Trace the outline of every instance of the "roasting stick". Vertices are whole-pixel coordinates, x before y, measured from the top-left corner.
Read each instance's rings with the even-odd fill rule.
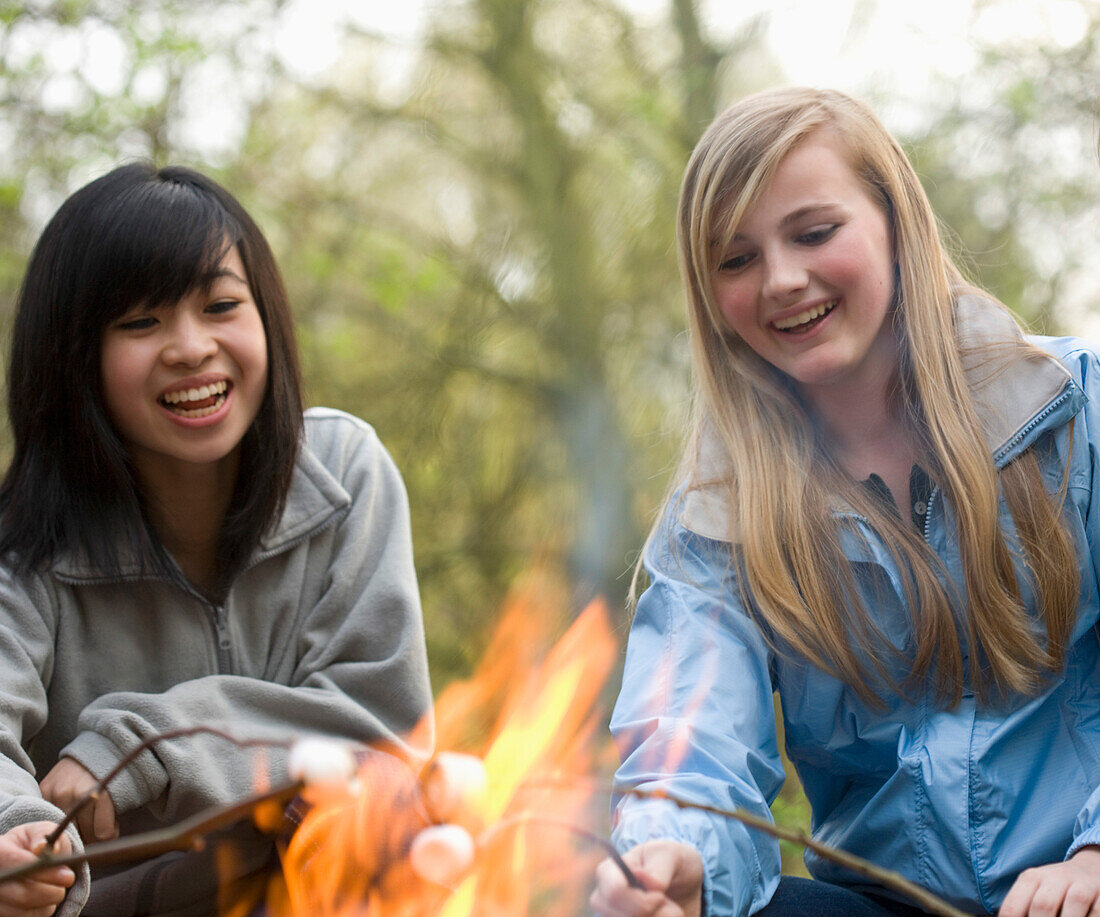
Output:
[[[802,830],[781,827],[766,819],[740,809],[726,809],[680,799],[662,790],[627,789],[619,792],[639,798],[664,799],[681,808],[698,810],[738,821],[773,837],[795,843],[860,875],[873,879],[882,886],[901,893],[915,902],[924,910],[942,917],[972,917],[895,871],[885,869],[860,857],[818,841]]]
[[[106,788],[110,781],[142,752],[160,740],[202,733],[217,735],[239,746],[292,746],[292,741],[240,740],[218,729],[199,726],[168,732],[149,739],[131,753],[88,794],[78,802],[44,844],[44,851],[37,860],[0,873],[0,883],[24,877],[51,866],[87,863],[95,865],[145,858],[168,851],[200,848],[211,831],[247,816],[267,802],[286,803],[302,790],[304,781],[296,780],[230,805],[202,812],[171,827],[86,847],[85,853],[58,857],[49,852],[51,845],[82,808]],[[738,821],[775,838],[795,843],[909,898],[931,913],[945,917],[971,917],[895,871],[885,869],[855,855],[815,840],[804,831],[777,826],[771,821],[739,809],[725,809],[681,799],[662,790],[627,789],[620,792],[639,798],[664,799],[681,808],[698,810]],[[526,822],[557,826],[592,841],[604,849],[622,872],[630,887],[642,887],[637,877],[607,840],[580,826],[533,812],[520,812],[486,828],[479,839],[479,846],[497,833]],[[541,780],[527,786],[547,786],[558,782]]]
[[[72,866],[87,863],[91,866],[144,859],[170,851],[202,849],[207,835],[219,828],[232,824],[248,816],[265,803],[286,804],[302,791],[304,785],[302,781],[292,781],[232,804],[207,810],[169,827],[141,833],[130,837],[89,845],[83,853],[59,856],[46,852],[41,853],[37,860],[0,872],[0,883],[22,878],[53,866]]]
[[[74,804],[54,830],[44,840],[44,851],[51,851],[61,835],[87,805],[97,800],[116,776],[124,770],[143,753],[161,741],[201,734],[214,735],[242,748],[259,746],[270,747],[291,747],[294,740],[262,739],[240,739],[222,730],[208,726],[195,726],[172,730],[158,734],[142,742],[128,754],[86,794]]]
[[[483,830],[477,839],[477,845],[480,849],[498,835],[509,829],[528,824],[556,827],[580,837],[600,847],[621,871],[628,885],[632,888],[644,890],[645,887],[612,844],[605,838],[583,827],[568,821],[541,815],[535,812],[522,812],[502,819]]]

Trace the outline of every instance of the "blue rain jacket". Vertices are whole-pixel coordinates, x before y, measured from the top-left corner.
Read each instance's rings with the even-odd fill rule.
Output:
[[[731,562],[730,516],[719,493],[703,487],[673,501],[643,558],[652,583],[640,600],[628,642],[623,686],[610,724],[623,762],[616,775],[616,788],[660,788],[682,799],[764,815],[783,783],[772,691],[781,697],[786,748],[811,804],[813,836],[901,873],[970,913],[995,912],[1021,870],[1066,858],[1082,845],[1100,843],[1100,648],[1097,629],[1100,528],[1100,366],[1094,349],[1079,340],[1035,338],[1058,362],[995,355],[969,361],[968,380],[997,467],[1032,447],[1052,491],[1068,467],[1067,518],[1077,543],[1081,576],[1080,605],[1065,668],[1037,697],[1015,699],[997,710],[978,705],[969,693],[951,710],[930,696],[886,697],[887,710],[869,708],[843,683],[801,660],[773,652],[743,607]],[[704,904],[707,917],[750,914],[767,904],[779,879],[780,857],[776,841],[735,821],[619,793],[613,801],[616,844],[622,851],[651,838],[670,838],[696,845],[705,861]],[[867,608],[903,658],[913,639],[895,566],[885,543],[863,518],[838,509],[838,530]],[[950,508],[937,490],[930,500],[925,536],[961,590],[963,579]],[[962,297],[958,306],[961,340],[1003,340],[1015,331],[1002,312],[975,298]],[[809,853],[806,866],[816,878],[858,886],[861,879]],[[1002,500],[1002,529],[1015,531]],[[703,446],[702,464],[721,462]]]

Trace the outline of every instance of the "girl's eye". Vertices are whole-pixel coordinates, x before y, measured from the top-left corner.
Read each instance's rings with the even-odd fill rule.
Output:
[[[751,261],[753,256],[746,253],[730,257],[721,263],[719,267],[719,271],[731,272],[735,272],[747,266]]]
[[[825,226],[815,227],[797,235],[797,241],[802,244],[809,245],[817,245],[823,243],[833,236],[840,226],[840,223]]]
[[[115,325],[116,328],[123,331],[137,331],[146,330],[155,326],[157,321],[153,316],[145,315],[132,318],[119,320]]]
[[[208,313],[217,315],[226,313],[236,308],[240,304],[235,300],[219,300],[207,306],[205,310]]]

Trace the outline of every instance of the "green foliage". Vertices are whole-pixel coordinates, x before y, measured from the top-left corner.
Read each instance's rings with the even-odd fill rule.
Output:
[[[458,0],[436,5],[423,47],[408,49],[349,25],[331,70],[306,80],[287,73],[264,33],[281,14],[281,0],[149,0],[136,4],[101,0],[0,3],[0,324],[6,324],[33,236],[67,192],[125,158],[188,162],[213,173],[238,194],[268,233],[281,263],[296,311],[310,402],[345,408],[375,423],[407,479],[435,687],[473,668],[505,593],[532,564],[551,570],[581,601],[598,590],[620,608],[630,569],[676,457],[690,390],[672,224],[678,185],[690,149],[717,106],[780,78],[755,22],[724,44],[707,35],[692,0],[670,0],[667,22],[644,27],[613,0]],[[1062,297],[1085,282],[1095,235],[1096,181],[1095,132],[1100,9],[1087,3],[1088,27],[1073,45],[989,48],[974,78],[945,89],[930,127],[905,139],[938,210],[973,273],[1008,303],[1047,328],[1063,326]],[[213,66],[219,95],[239,117],[227,126],[195,132],[195,97]],[[806,805],[793,778],[773,807],[778,821],[806,825]],[[94,39],[107,41],[113,80],[93,68]],[[77,50],[65,60],[51,51],[63,45]]]
[[[1095,273],[1095,242],[1100,211],[1096,134],[1100,104],[1100,91],[1094,75],[1100,70],[1100,6],[1080,1],[1081,33],[1069,44],[1035,37],[981,48],[981,63],[972,80],[945,85],[934,119],[921,136],[912,138],[913,155],[936,209],[957,240],[970,274],[1041,331],[1086,333],[1089,317],[1100,309]],[[987,0],[978,9],[996,17],[1004,3]]]
[[[243,154],[229,176],[231,187],[250,187],[258,170],[280,176],[251,201],[270,228],[298,309],[312,400],[333,403],[371,419],[397,458],[413,496],[414,531],[433,660],[466,660],[515,576],[536,558],[561,572],[583,595],[601,592],[620,608],[631,560],[642,539],[679,439],[654,437],[670,415],[680,416],[687,394],[680,298],[673,248],[673,214],[680,174],[697,131],[699,100],[715,95],[698,63],[720,58],[688,16],[674,35],[642,27],[607,0],[483,1],[440,7],[406,90],[397,94],[379,84],[389,46],[370,34],[349,33],[338,73],[327,83],[282,87],[256,108]],[[458,671],[436,664],[444,679]]]

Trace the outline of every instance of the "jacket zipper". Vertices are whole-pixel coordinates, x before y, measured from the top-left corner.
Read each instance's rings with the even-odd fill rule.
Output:
[[[224,605],[207,604],[210,610],[216,644],[217,665],[219,674],[232,674],[232,664],[231,653],[232,643],[229,631],[226,610]]]

